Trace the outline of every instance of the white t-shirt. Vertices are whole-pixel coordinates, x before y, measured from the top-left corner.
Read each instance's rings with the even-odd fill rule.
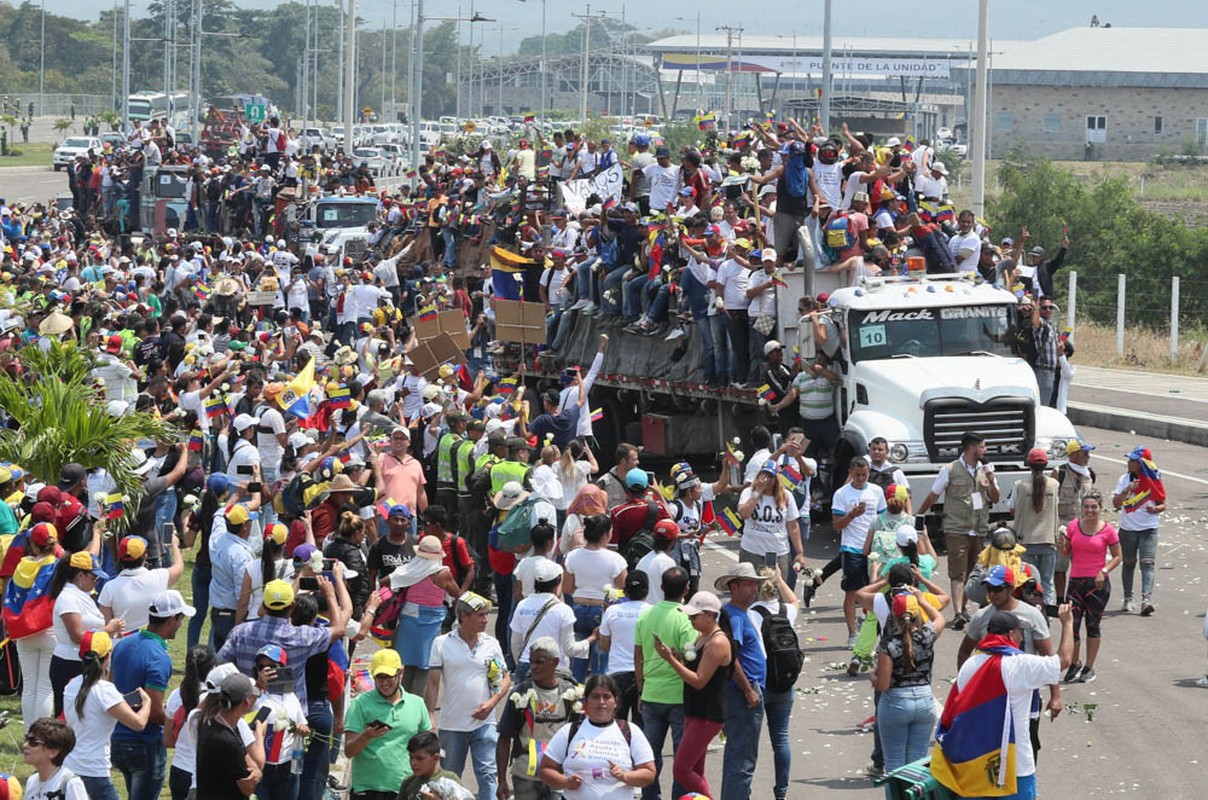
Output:
[[[657,551],[652,551],[642,556],[635,568],[647,574],[649,581],[649,587],[648,602],[655,604],[662,601],[664,597],[661,585],[663,573],[676,565],[674,560],[666,553]]]
[[[64,765],[77,775],[88,777],[108,777],[110,772],[110,737],[118,720],[110,714],[108,710],[123,702],[123,697],[111,681],[100,679],[91,688],[85,701],[83,717],[77,714],[75,705],[82,684],[83,676],[75,676],[64,689],[64,710],[65,720],[75,733],[76,745],[64,760]]]
[[[625,600],[608,606],[604,611],[600,627],[600,634],[611,638],[608,662],[608,674],[613,675],[624,672],[632,672],[635,668],[634,660],[635,634],[638,618],[644,610],[651,607],[648,602],[642,601]]]
[[[790,554],[790,544],[786,527],[787,523],[799,519],[800,513],[796,502],[792,495],[786,491],[784,495],[786,503],[784,507],[777,506],[774,496],[765,495],[760,498],[754,508],[750,517],[743,521],[740,549],[756,555],[773,552],[780,556]],[[748,487],[742,491],[739,502],[740,506],[748,501],[752,494],[752,489]]]
[[[975,230],[971,230],[968,234],[958,234],[952,237],[949,242],[950,252],[957,261],[957,272],[972,272],[977,270],[977,265],[980,258],[981,240]],[[971,250],[971,254],[961,261],[959,254],[961,250]]]
[[[751,304],[745,293],[750,286],[750,271],[735,259],[726,259],[720,266],[717,271],[716,281],[723,285],[723,301],[727,310],[746,310]]]
[[[114,618],[125,619],[127,631],[135,631],[146,626],[149,619],[148,608],[156,596],[169,587],[169,570],[165,568],[154,569],[140,568],[124,570],[113,579],[105,584],[98,598],[98,605],[109,607],[112,611]]]
[[[615,721],[604,727],[598,727],[586,719],[580,726],[572,743],[568,741],[572,725],[567,725],[561,728],[546,747],[545,754],[552,760],[561,764],[563,775],[579,775],[582,780],[581,788],[562,793],[569,800],[632,800],[633,790],[614,778],[610,771],[610,762],[628,770],[639,764],[651,763],[655,754],[639,726],[630,726],[630,743],[626,741]]]
[[[748,462],[744,474],[744,483],[748,484],[752,483],[765,462],[767,461],[771,454],[770,448],[761,448],[753,453]]]
[[[204,434],[209,434],[211,429],[209,417],[205,414],[204,403],[201,398],[199,391],[183,392],[179,397],[179,405],[182,410],[195,412],[197,419],[197,427]]]
[[[514,574],[515,578],[521,582],[522,596],[527,597],[535,593],[534,578],[534,573],[538,564],[544,561],[553,561],[544,554],[532,554],[531,549],[529,554],[517,562]]]
[[[85,632],[102,628],[106,622],[93,599],[72,582],[66,584],[54,603],[53,612],[52,629],[56,642],[53,655],[65,660],[77,662],[81,661],[78,646],[72,640],[61,618],[63,614],[74,613],[79,614]]]
[[[252,480],[252,475],[239,472],[240,467],[258,466],[261,462],[260,452],[253,442],[242,440],[236,444],[236,448],[229,461],[226,475],[232,486],[245,485]]]
[[[473,712],[478,705],[488,700],[493,695],[488,677],[488,666],[494,661],[501,680],[506,668],[503,651],[497,639],[485,633],[479,634],[474,649],[455,631],[437,637],[433,642],[430,654],[430,669],[442,669],[441,683],[443,696],[439,721],[441,730],[468,732],[476,730],[486,722],[494,722],[493,714],[486,720],[474,719]]]
[[[1137,531],[1155,529],[1160,525],[1160,514],[1153,513],[1148,510],[1149,500],[1135,510],[1129,511],[1121,507],[1119,530]],[[1115,490],[1116,494],[1122,493],[1133,479],[1131,473],[1125,472],[1118,481]]]
[[[284,450],[277,438],[278,434],[284,434],[286,429],[284,418],[280,411],[275,408],[266,405],[261,413],[257,414],[258,420],[257,427],[263,427],[271,430],[272,434],[256,432],[256,442],[260,455],[262,467],[267,473],[279,472]]]
[[[256,700],[254,711],[266,707],[271,710],[267,720],[268,726],[265,739],[265,750],[266,764],[282,764],[291,761],[295,735],[293,731],[294,727],[306,724],[306,715],[295,692],[279,693],[262,692]]]
[[[518,661],[529,663],[529,652],[532,642],[545,636],[550,636],[561,643],[563,628],[573,630],[575,618],[572,608],[554,595],[547,593],[538,593],[525,598],[517,605],[510,626],[510,630],[519,633],[522,638],[527,635],[528,640],[520,654]],[[534,622],[551,598],[555,601],[534,626]],[[570,665],[564,652],[559,658],[559,666],[565,669]]]
[[[185,720],[177,734],[172,758],[171,765],[190,774],[194,774],[196,761],[196,745],[195,740],[197,728],[197,719],[193,710]],[[171,691],[165,702],[165,726],[174,726],[174,720],[176,715],[183,710],[183,701],[180,694],[180,689],[176,688]]]
[[[38,774],[34,773],[28,780],[25,786],[24,795],[25,800],[49,800],[52,796],[58,800],[89,800],[87,792],[81,779],[67,768],[65,763],[63,767],[57,770],[44,785]],[[71,777],[64,782],[64,777],[71,773]]]
[[[834,494],[832,500],[832,513],[837,516],[843,516],[861,502],[865,502],[866,508],[862,515],[853,519],[843,530],[841,536],[841,548],[847,548],[855,552],[862,552],[867,533],[879,512],[886,509],[884,493],[871,483],[866,483],[862,489],[858,489],[849,482]]]
[[[1029,729],[1033,691],[1059,682],[1061,678],[1060,658],[1056,655],[1046,656],[1021,654],[1016,656],[1003,657],[1000,661],[1004,683],[1008,693],[1016,750],[1016,777],[1025,777],[1035,773],[1036,768]],[[988,654],[975,652],[960,669],[957,680],[957,687],[963,689],[973,675],[990,658]]]
[[[543,271],[540,280],[540,285],[547,288],[547,295],[549,304],[554,307],[562,307],[568,303],[570,296],[570,290],[567,284],[567,277],[569,273],[565,268],[558,270],[549,267]]]
[[[564,564],[565,571],[574,576],[574,596],[578,598],[600,600],[604,600],[604,587],[614,585],[615,580],[627,567],[625,559],[616,552],[603,548],[594,551],[585,547],[576,549],[567,555]]]
[[[680,528],[681,533],[700,533],[704,504],[715,499],[715,495],[712,484],[704,483],[701,487],[701,498],[696,502],[691,504],[681,499],[667,504],[672,518]]]
[[[648,180],[649,190],[649,207],[654,211],[663,212],[669,204],[675,203],[680,177],[680,168],[676,166],[669,166],[665,168],[656,163],[643,168],[642,172]]]

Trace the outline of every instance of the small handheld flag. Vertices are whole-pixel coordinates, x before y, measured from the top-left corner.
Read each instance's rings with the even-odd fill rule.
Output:
[[[591,412],[591,421],[594,423],[602,421],[604,417],[604,413],[602,408],[596,409]]]
[[[345,409],[351,407],[351,401],[350,390],[345,386],[341,385],[336,389],[329,392],[328,396],[332,409]]]
[[[732,536],[736,534],[742,525],[741,520],[735,511],[731,508],[727,507],[717,514],[717,521],[720,527],[727,535]]]
[[[518,377],[512,376],[501,380],[498,387],[500,396],[507,397],[514,393],[518,384]]]
[[[771,403],[776,401],[776,393],[769,384],[762,384],[758,389],[759,397]]]
[[[119,493],[108,494],[102,504],[104,518],[108,520],[114,520],[119,519],[123,516],[124,510],[124,502],[123,495]]]
[[[199,429],[192,429],[188,443],[188,450],[196,452],[200,452],[203,448],[203,443],[204,441],[202,431]]]

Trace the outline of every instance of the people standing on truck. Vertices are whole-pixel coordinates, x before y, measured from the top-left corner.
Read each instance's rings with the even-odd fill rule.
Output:
[[[1096,478],[1095,472],[1089,465],[1090,453],[1095,447],[1078,439],[1072,439],[1066,444],[1067,463],[1054,471],[1052,475],[1058,482],[1058,507],[1059,537],[1064,536],[1069,522],[1079,515],[1083,498],[1093,489]],[[1059,550],[1054,576],[1055,594],[1059,602],[1063,602],[1065,597],[1066,581],[1069,567],[1069,555]]]
[[[790,428],[798,426],[800,418],[796,406],[791,403],[780,405],[792,389],[793,371],[784,363],[784,347],[779,341],[772,339],[764,345],[764,362],[761,366],[761,373],[758,385],[761,391],[763,386],[767,386],[771,392],[765,396],[761,396],[761,405],[765,405],[773,412],[778,430],[784,436]],[[775,404],[780,410],[772,409]]]
[[[1030,470],[1030,477],[1017,481],[1008,497],[1008,506],[1012,509],[1015,528],[1020,542],[1026,549],[1022,559],[1035,567],[1044,590],[1044,599],[1053,614],[1057,603],[1054,581],[1058,546],[1058,481],[1045,474],[1048,466],[1047,453],[1041,448],[1032,448],[1027,455],[1026,463]]]
[[[925,516],[942,494],[945,498],[942,524],[948,555],[948,570],[956,614],[951,624],[953,630],[962,630],[969,620],[964,585],[976,563],[982,540],[988,532],[990,507],[999,501],[1001,495],[992,464],[982,462],[986,449],[984,436],[974,432],[967,432],[962,436],[960,457],[940,470],[929,493],[915,513]]]
[[[835,411],[834,391],[840,380],[838,372],[831,368],[831,360],[825,353],[819,352],[813,361],[793,379],[789,394],[772,409],[778,411],[796,401],[801,424],[809,443],[806,453],[812,458],[821,459],[832,452],[840,437],[840,429]]]
[[[1058,336],[1052,321],[1056,306],[1051,298],[1039,298],[1033,306],[1031,326],[1036,355],[1033,367],[1039,390],[1039,403],[1044,406],[1055,407],[1055,396],[1058,362],[1057,354]]]
[[[1121,512],[1119,533],[1123,554],[1122,578],[1124,593],[1122,611],[1130,614],[1133,610],[1134,571],[1139,557],[1141,577],[1141,616],[1151,616],[1155,610],[1152,600],[1160,516],[1167,508],[1167,498],[1163,480],[1149,449],[1139,445],[1129,452],[1127,470],[1119,479],[1113,497],[1113,507]]]

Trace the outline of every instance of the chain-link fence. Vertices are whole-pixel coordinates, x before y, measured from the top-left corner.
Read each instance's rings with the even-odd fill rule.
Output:
[[[52,116],[63,118],[72,118],[73,112],[76,118],[97,115],[112,108],[113,100],[112,96],[84,94],[71,94],[5,93],[0,96],[0,114],[11,115],[19,118]]]

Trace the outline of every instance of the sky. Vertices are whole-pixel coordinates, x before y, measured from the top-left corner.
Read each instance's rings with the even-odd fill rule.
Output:
[[[1116,27],[1208,27],[1208,2],[1187,0],[1061,0],[990,0],[990,37],[1001,39],[1033,39],[1073,27],[1088,25],[1092,14]],[[651,31],[677,27],[683,33],[696,33],[699,9],[701,32],[710,33],[719,25],[741,26],[746,33],[758,35],[821,35],[823,0],[763,0],[754,6],[727,0],[661,0],[656,12],[643,15],[641,26]],[[856,3],[835,0],[833,33],[838,36],[909,36],[931,38],[974,38],[977,31],[977,0],[952,0],[942,12],[936,4],[923,4],[932,10],[924,14],[902,14],[915,5],[897,0],[862,0],[857,14],[851,13]],[[542,1],[531,0],[425,0],[425,16],[469,16],[472,1],[476,11],[498,22],[478,24],[476,35],[482,37],[482,52],[489,56],[499,52],[502,32],[503,52],[512,52],[520,38],[541,33]],[[412,0],[358,0],[357,15],[367,27],[378,29],[396,13],[400,28],[410,19]],[[584,13],[587,4],[581,0],[547,0],[546,30],[563,33],[579,23],[571,14]],[[46,9],[56,14],[95,19],[102,8],[111,8],[114,0],[45,0]],[[603,11],[609,16],[635,23],[635,15],[651,4],[628,0],[591,0],[591,14]],[[242,7],[268,8],[280,4],[273,0],[235,0]],[[130,0],[133,18],[146,14],[147,0]],[[758,15],[743,11],[758,7]]]

